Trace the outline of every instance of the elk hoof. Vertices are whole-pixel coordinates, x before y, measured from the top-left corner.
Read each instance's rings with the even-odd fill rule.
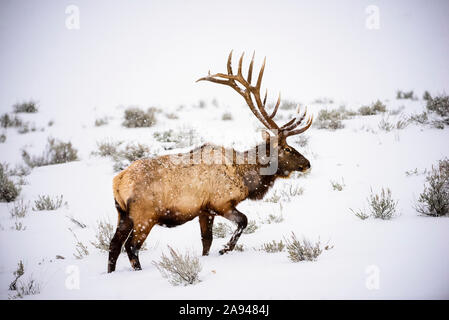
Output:
[[[140,263],[139,265],[132,265],[132,267],[134,271],[138,271],[142,270],[141,265],[140,267]]]
[[[134,259],[132,260],[131,261],[131,265],[134,270],[134,271],[138,271],[142,270],[141,266],[139,261],[137,261]]]

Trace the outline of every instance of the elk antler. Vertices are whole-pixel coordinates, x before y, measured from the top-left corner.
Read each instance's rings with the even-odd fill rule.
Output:
[[[238,65],[238,70],[236,75],[233,74],[231,62],[232,62],[232,50],[228,56],[227,67],[227,74],[222,73],[218,73],[211,75],[209,71],[208,76],[198,79],[197,82],[204,80],[229,86],[235,90],[244,98],[250,109],[257,118],[265,127],[271,131],[277,131],[279,136],[285,138],[289,136],[299,134],[305,131],[311,126],[313,117],[309,118],[303,128],[295,130],[294,129],[300,125],[305,118],[307,109],[299,119],[295,117],[281,127],[278,126],[273,119],[277,113],[281,100],[281,96],[280,94],[273,110],[269,116],[265,109],[267,97],[267,89],[263,101],[261,100],[260,93],[261,84],[265,66],[266,59],[265,57],[258,76],[257,81],[255,86],[251,85],[252,75],[254,60],[254,52],[249,66],[247,79],[244,78],[242,74],[242,65],[244,54],[243,52],[240,58]],[[256,103],[257,109],[254,104],[253,97]],[[300,110],[298,107],[297,116]],[[242,88],[238,85],[239,84],[244,87]]]

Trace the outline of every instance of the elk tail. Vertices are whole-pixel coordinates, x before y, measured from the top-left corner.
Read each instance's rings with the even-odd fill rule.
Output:
[[[125,215],[129,212],[128,211],[127,205],[123,198],[120,194],[120,186],[122,178],[124,174],[124,170],[118,174],[118,175],[114,177],[113,182],[113,192],[115,203],[116,208],[120,215],[121,216]]]

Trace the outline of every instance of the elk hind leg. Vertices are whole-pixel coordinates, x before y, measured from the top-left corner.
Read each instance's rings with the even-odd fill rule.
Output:
[[[128,213],[119,206],[117,202],[115,202],[116,207],[118,212],[118,222],[116,231],[110,243],[109,249],[108,268],[108,273],[115,271],[116,266],[116,262],[121,251],[123,244],[126,240],[130,233],[133,227],[133,222],[129,217]]]
[[[229,241],[222,250],[219,251],[220,254],[223,254],[229,251],[232,251],[234,248],[244,229],[246,228],[248,221],[247,217],[242,213],[237,210],[238,209],[233,208],[233,209],[229,211],[222,215],[225,217],[225,218],[236,223],[237,224],[237,228]]]
[[[132,230],[125,244],[125,248],[131,265],[134,270],[141,270],[141,266],[138,255],[141,248],[144,242],[152,228],[154,224],[147,221],[134,221],[134,225]]]

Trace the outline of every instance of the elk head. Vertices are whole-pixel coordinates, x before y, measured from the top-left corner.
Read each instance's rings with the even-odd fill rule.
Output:
[[[232,50],[228,56],[227,67],[227,74],[223,73],[209,74],[205,77],[198,79],[197,82],[204,80],[229,86],[239,93],[244,99],[252,112],[267,130],[263,131],[262,136],[267,146],[270,145],[270,150],[274,150],[278,162],[276,175],[283,177],[287,177],[294,171],[306,171],[311,167],[309,161],[296,150],[287,143],[287,137],[302,133],[308,129],[311,125],[313,120],[313,116],[307,119],[305,125],[301,128],[296,128],[305,120],[307,109],[301,115],[299,106],[295,116],[281,127],[273,120],[280,106],[281,98],[280,94],[272,112],[269,115],[266,110],[267,89],[263,100],[261,99],[260,90],[265,66],[266,58],[264,60],[255,85],[251,84],[254,61],[254,53],[249,66],[247,78],[245,79],[242,74],[242,66],[244,53],[240,56],[237,74],[233,74],[232,65]],[[269,156],[273,157],[271,151]]]

